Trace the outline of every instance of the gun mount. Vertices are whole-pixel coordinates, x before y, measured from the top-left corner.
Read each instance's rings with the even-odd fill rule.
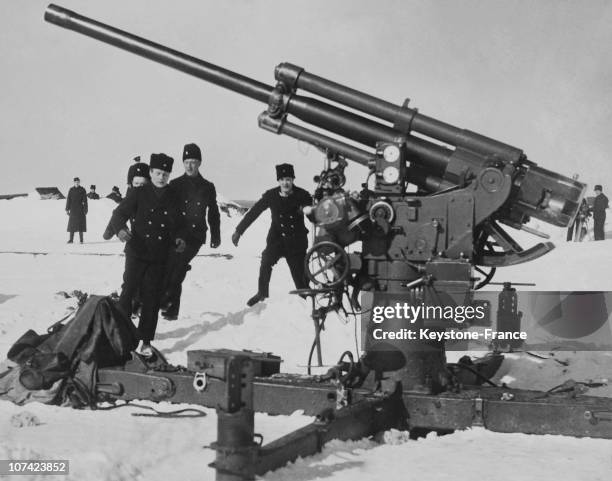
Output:
[[[524,250],[500,224],[545,236],[525,225],[533,218],[562,228],[570,225],[580,208],[586,185],[537,166],[518,148],[426,116],[408,106],[408,100],[399,106],[309,73],[294,64],[282,63],[274,69],[275,86],[268,85],[51,4],[45,14],[45,20],[165,65],[268,105],[259,116],[259,127],[311,143],[326,153],[325,167],[319,178],[311,217],[317,227],[315,241],[306,258],[309,275],[315,286],[308,295],[329,297],[328,308],[316,310],[317,319],[324,318],[326,310],[339,310],[343,294],[352,289],[351,304],[356,307],[358,292],[371,292],[371,305],[391,308],[401,302],[439,308],[472,304],[474,291],[492,278],[495,268],[535,260],[555,247],[548,241]],[[365,354],[358,362],[344,356],[326,380],[334,383],[335,417],[323,416],[327,430],[331,424],[344,433],[344,438],[351,436],[346,420],[362,420],[354,436],[390,425],[442,430],[476,424],[491,426],[491,416],[483,410],[488,398],[495,405],[499,390],[489,398],[478,391],[465,396],[451,394],[460,388],[446,365],[444,342],[438,339],[409,342],[386,337],[382,341],[373,335],[376,324],[365,318]],[[218,448],[218,473],[230,479],[250,479],[254,471],[244,468],[258,452],[252,445],[252,400],[240,407],[240,395],[252,396],[250,388],[227,381],[228,396],[237,398],[232,408],[220,409],[220,421],[222,441]],[[571,429],[559,429],[554,420],[571,411],[573,417],[583,407],[562,408],[541,403],[537,416],[550,424],[532,431],[506,411],[507,404],[497,410],[504,419],[499,428],[505,431],[572,433],[592,431],[573,424]],[[369,181],[357,195],[344,190],[346,159],[367,167]],[[421,319],[415,325],[439,332],[456,325],[454,319],[432,322]],[[255,383],[256,392],[297,391],[282,383]],[[398,331],[406,327],[406,319],[392,315],[384,322],[384,332]],[[317,429],[291,440],[300,454],[300,442],[322,441]],[[361,253],[348,253],[345,247],[361,241]],[[475,287],[474,268],[485,274],[485,280]],[[237,373],[250,362],[239,357],[234,367]],[[381,411],[389,415],[381,422],[367,417]],[[234,432],[241,440],[231,448],[228,432]],[[326,392],[309,386],[300,393]],[[520,413],[528,417],[528,396]],[[396,403],[398,392],[408,410]],[[104,375],[125,376],[125,370]],[[298,95],[299,89],[318,97]],[[441,413],[440,405],[449,409],[446,414]],[[429,407],[418,410],[422,401]]]

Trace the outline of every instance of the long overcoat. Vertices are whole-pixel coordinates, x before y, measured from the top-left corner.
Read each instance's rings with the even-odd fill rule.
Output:
[[[69,189],[66,201],[66,210],[69,215],[67,230],[69,232],[86,232],[86,216],[88,211],[87,194],[85,190],[82,186],[74,187],[74,186]]]

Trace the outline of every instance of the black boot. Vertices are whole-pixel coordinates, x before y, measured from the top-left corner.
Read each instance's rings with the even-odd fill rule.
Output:
[[[172,305],[166,310],[161,311],[161,314],[164,319],[169,321],[173,321],[178,319],[178,313],[177,309],[173,306]]]
[[[170,321],[178,319],[178,305],[173,301],[170,293],[166,292],[163,297],[160,308],[160,312],[163,318]]]
[[[252,297],[247,301],[247,306],[251,307],[252,306],[266,299],[268,297],[258,292]]]

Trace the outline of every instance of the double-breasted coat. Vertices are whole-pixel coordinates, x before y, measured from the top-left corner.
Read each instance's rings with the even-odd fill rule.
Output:
[[[126,254],[122,290],[119,300],[119,304],[124,312],[130,315],[136,294],[140,293],[142,307],[138,328],[141,339],[148,342],[154,339],[156,329],[166,263],[170,252],[175,245],[176,239],[180,237],[180,221],[178,211],[178,202],[173,190],[168,187],[160,188],[148,184],[141,187],[131,189],[124,200],[115,208],[109,224],[115,233],[126,228],[127,221],[131,220],[131,237],[126,244],[125,249]]]
[[[165,315],[171,317],[178,316],[183,282],[189,268],[189,264],[197,254],[201,246],[205,243],[208,229],[210,229],[210,245],[217,247],[220,242],[220,216],[216,198],[216,190],[213,183],[205,179],[199,173],[194,176],[183,175],[171,181],[170,186],[179,200],[179,220],[184,227],[183,238],[186,242],[186,249],[180,253],[171,251],[166,272],[166,283],[164,287],[163,305],[165,309]]]
[[[236,232],[240,235],[255,221],[263,211],[270,208],[272,221],[266,240],[266,247],[262,253],[258,283],[258,295],[267,298],[272,269],[281,257],[285,257],[297,289],[308,287],[304,269],[304,259],[308,243],[307,235],[308,231],[304,223],[303,207],[312,205],[312,196],[305,190],[294,185],[292,191],[288,196],[281,195],[280,187],[273,188],[265,192],[262,196],[245,215],[236,228]]]
[[[272,222],[266,238],[267,249],[273,249],[288,254],[305,251],[308,243],[307,236],[308,231],[304,223],[303,207],[312,205],[312,197],[307,191],[294,185],[291,195],[282,196],[279,187],[268,190],[262,196],[245,215],[236,228],[240,236],[266,209],[270,209]]]
[[[151,262],[164,263],[167,258],[169,250],[174,244],[181,225],[178,210],[178,201],[174,192],[169,187],[157,188],[151,183],[135,189],[131,189],[124,200],[114,209],[110,223],[115,233],[125,228],[128,220],[132,220],[132,238],[126,243],[125,250],[126,254]]]
[[[216,190],[213,183],[205,179],[199,174],[192,177],[185,174],[171,181],[170,186],[179,200],[181,221],[185,226],[185,242],[193,244],[205,244],[208,227],[210,229],[211,243],[219,243],[220,237],[220,216],[216,196]]]

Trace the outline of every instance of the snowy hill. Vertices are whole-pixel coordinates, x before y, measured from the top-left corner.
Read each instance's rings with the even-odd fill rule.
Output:
[[[80,411],[36,404],[21,407],[0,401],[0,459],[70,459],[70,480],[214,480],[214,471],[206,465],[214,459],[214,451],[201,448],[216,440],[215,411],[206,409],[207,417],[184,419],[163,419],[131,416],[141,411],[135,406],[111,411]],[[270,352],[283,356],[283,372],[303,372],[313,334],[309,303],[287,293],[292,285],[288,267],[281,261],[273,272],[270,300],[249,309],[244,302],[255,292],[259,262],[269,221],[265,215],[246,232],[237,248],[230,243],[231,234],[240,217],[240,205],[222,199],[222,245],[216,250],[203,246],[184,285],[181,318],[173,323],[161,320],[155,343],[172,363],[185,365],[187,350],[220,347]],[[268,480],[407,480],[413,475],[421,481],[448,479],[469,481],[491,475],[500,480],[532,479],[555,481],[574,479],[607,480],[612,470],[612,441],[563,437],[491,433],[480,428],[441,437],[407,442],[398,434],[382,445],[369,440],[331,443],[322,453],[265,476]],[[77,289],[97,295],[119,291],[123,269],[122,244],[115,240],[102,242],[102,234],[115,203],[106,199],[91,202],[85,244],[67,244],[66,221],[63,201],[43,200],[32,197],[0,201],[0,358],[4,358],[9,347],[29,327],[41,332],[63,316],[75,302],[55,293]],[[612,241],[593,243],[560,243],[552,253],[527,265],[501,269],[498,280],[537,282],[537,289],[612,290],[612,278],[608,270],[612,262]],[[565,352],[557,355],[564,363],[517,354],[507,356],[498,376],[513,387],[548,389],[568,379],[612,379],[612,353],[585,353]],[[344,350],[355,350],[355,324],[330,314],[322,340],[324,363],[333,363]],[[256,415],[256,429],[268,441],[312,421],[297,412],[291,416]],[[27,427],[12,426],[11,417],[26,412],[35,413],[41,424]],[[592,389],[594,395],[612,396],[612,386]],[[174,409],[162,402],[157,409]],[[452,360],[464,353],[448,353]]]

